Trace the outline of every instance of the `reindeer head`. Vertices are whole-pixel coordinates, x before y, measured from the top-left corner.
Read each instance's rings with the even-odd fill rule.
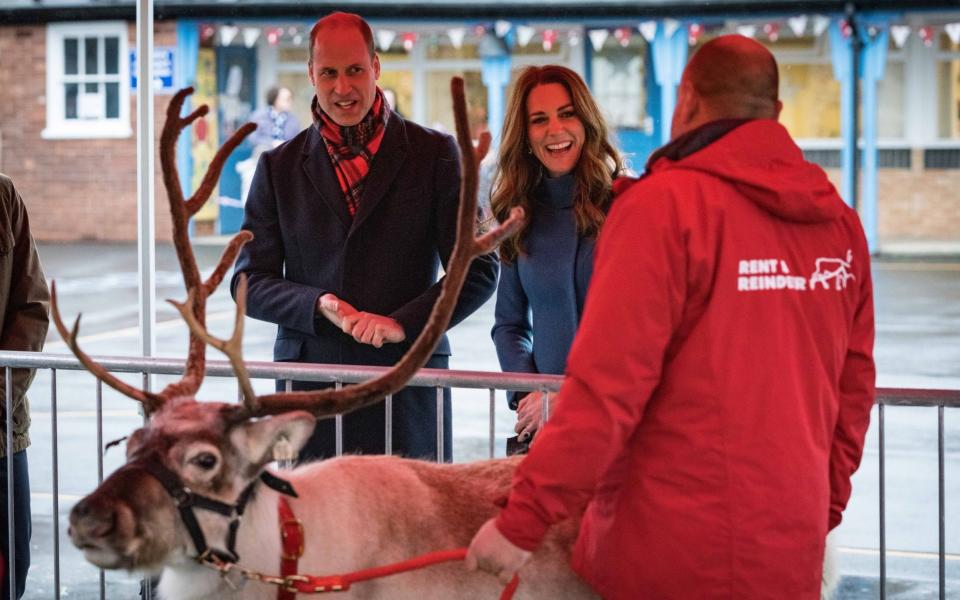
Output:
[[[88,561],[101,568],[155,571],[165,565],[207,552],[223,560],[236,560],[232,546],[236,532],[231,530],[252,494],[277,442],[285,439],[296,451],[306,442],[314,428],[315,418],[309,413],[299,411],[255,420],[238,417],[238,406],[229,404],[197,402],[190,398],[176,398],[166,403],[153,414],[148,425],[135,431],[127,441],[127,462],[73,508],[70,515],[70,537]]]
[[[246,297],[246,279],[239,280],[234,334],[227,341],[213,337],[205,328],[205,301],[218,285],[243,244],[253,238],[251,232],[240,231],[229,244],[212,275],[202,282],[188,236],[188,219],[200,209],[213,190],[227,156],[255,126],[244,125],[219,149],[197,192],[185,201],[176,168],[175,145],[180,132],[208,110],[204,105],[183,119],[179,115],[189,89],[181,90],[172,99],[159,145],[163,176],[173,220],[174,242],[188,293],[187,302],[174,303],[192,331],[184,377],[157,394],[137,389],[114,377],[80,349],[77,340],[79,318],[70,332],[60,318],[55,284],[52,288],[52,312],[57,328],[79,360],[104,383],[141,402],[149,419],[146,425],[132,434],[127,444],[127,462],[71,510],[70,538],[92,564],[109,569],[154,570],[185,558],[235,560],[233,545],[240,513],[261,482],[285,492],[282,481],[264,471],[276,442],[284,438],[298,451],[312,432],[316,419],[363,408],[401,389],[427,360],[446,329],[472,258],[491,251],[501,239],[518,231],[524,214],[519,208],[498,228],[474,238],[479,162],[489,147],[489,135],[484,134],[476,150],[470,141],[462,79],[456,77],[451,83],[463,174],[456,243],[446,271],[443,287],[424,330],[397,364],[378,379],[339,389],[254,395],[242,357],[241,346]],[[205,374],[205,344],[213,345],[227,354],[243,390],[243,404],[201,403],[193,399]]]

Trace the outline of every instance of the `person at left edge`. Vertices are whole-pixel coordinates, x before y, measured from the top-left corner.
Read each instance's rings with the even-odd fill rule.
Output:
[[[231,288],[235,293],[239,275],[244,272],[249,280],[248,316],[279,324],[273,360],[351,365],[394,365],[422,330],[441,288],[437,267],[447,264],[455,243],[460,180],[459,150],[453,138],[410,122],[391,111],[376,83],[381,70],[369,25],[355,14],[334,13],[319,20],[311,31],[307,74],[317,93],[312,102],[314,124],[287,142],[261,155],[246,205],[243,226],[255,235],[238,256]],[[437,395],[433,388],[405,388],[393,398],[392,453],[417,458],[437,458]],[[343,453],[385,453],[385,408],[380,403],[344,416]],[[450,324],[455,326],[493,295],[500,266],[495,254],[488,254],[473,260]],[[334,421],[322,419],[301,453],[301,460],[335,455]],[[444,459],[451,460],[450,391],[444,389]],[[445,336],[425,366],[447,369],[451,349]],[[310,389],[318,385],[295,381],[294,390]]]

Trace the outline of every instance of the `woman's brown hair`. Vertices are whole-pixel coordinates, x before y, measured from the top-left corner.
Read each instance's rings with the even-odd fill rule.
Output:
[[[600,111],[584,81],[577,73],[562,65],[528,66],[521,73],[513,88],[505,116],[495,178],[491,194],[491,207],[494,217],[501,222],[507,218],[512,207],[521,205],[527,217],[525,224],[518,234],[503,241],[500,247],[500,259],[511,263],[524,250],[524,242],[531,222],[535,218],[533,192],[542,180],[544,171],[540,162],[530,150],[526,101],[532,89],[540,85],[556,83],[564,86],[570,96],[574,110],[584,127],[585,137],[580,157],[575,168],[576,188],[573,204],[578,234],[582,236],[597,236],[612,199],[612,178],[623,170],[623,162],[619,153],[608,140],[608,129]]]

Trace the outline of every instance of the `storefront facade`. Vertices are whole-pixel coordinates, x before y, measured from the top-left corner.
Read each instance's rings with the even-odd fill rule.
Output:
[[[960,241],[960,156],[960,9],[880,10],[857,12],[854,22],[836,10],[798,14],[787,11],[787,3],[765,2],[765,13],[713,5],[709,14],[696,2],[686,2],[687,10],[664,9],[661,2],[633,15],[618,2],[549,9],[529,3],[481,3],[487,13],[430,11],[431,2],[412,4],[402,20],[387,10],[369,10],[382,66],[381,86],[393,90],[400,113],[426,125],[452,131],[448,83],[453,74],[466,78],[472,128],[498,134],[510,83],[526,64],[561,63],[583,74],[610,122],[632,168],[640,172],[650,152],[669,138],[668,127],[680,74],[688,56],[709,38],[728,32],[749,35],[768,45],[781,63],[782,120],[811,159],[826,167],[847,202],[856,203],[875,251],[900,239]],[[135,32],[129,14],[130,2],[116,2],[115,12],[83,12],[84,2],[76,2],[78,12],[11,10],[0,32],[0,167],[23,188],[39,239],[133,239],[135,235],[135,82],[131,76]],[[303,126],[310,122],[309,105],[312,89],[306,76],[307,40],[314,18],[328,9],[285,8],[272,3],[241,2],[228,15],[211,4],[195,3],[180,12],[159,2],[154,38],[156,121],[161,122],[170,93],[186,85],[195,86],[194,104],[207,103],[213,108],[205,123],[184,134],[179,151],[181,180],[190,189],[221,142],[262,105],[269,87],[282,84],[293,92],[295,112]],[[242,174],[252,148],[239,148],[225,169],[216,197],[195,220],[196,235],[231,233],[240,227],[244,191]],[[853,86],[852,41],[859,40],[859,86]],[[854,159],[851,131],[859,127],[861,154]],[[158,209],[158,231],[166,231],[164,208]]]

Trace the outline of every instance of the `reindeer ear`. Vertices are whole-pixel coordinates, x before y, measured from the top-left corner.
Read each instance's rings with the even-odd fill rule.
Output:
[[[261,466],[271,461],[273,445],[285,438],[295,451],[299,451],[309,438],[315,428],[316,420],[314,416],[304,411],[296,411],[245,422],[234,428],[229,435],[233,444],[250,463]]]

